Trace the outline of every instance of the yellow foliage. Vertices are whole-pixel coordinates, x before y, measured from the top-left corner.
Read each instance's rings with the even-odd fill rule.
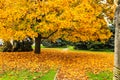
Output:
[[[108,2],[110,3],[103,4],[101,3],[100,5],[100,1],[92,0],[94,1],[88,0],[49,0],[45,1],[33,0],[17,0],[19,1],[13,0],[3,0],[1,1],[0,2],[0,28],[2,31],[1,30],[0,34],[6,33],[6,31],[5,30],[10,29],[10,34],[8,34],[0,35],[0,37],[7,40],[7,38],[3,35],[9,36],[8,40],[11,39],[15,39],[20,40],[18,39],[23,39],[27,36],[29,36],[33,38],[37,36],[37,32],[38,33],[42,35],[42,37],[46,37],[50,35],[52,33],[56,31],[50,38],[50,39],[54,40],[58,38],[62,38],[68,40],[76,42],[77,41],[81,41],[96,40],[100,39],[101,41],[103,40],[107,40],[111,35],[111,33],[108,28],[105,19],[104,21],[104,16],[103,14],[107,15],[111,20],[113,16],[113,11],[114,7],[108,8],[113,5],[112,4],[110,0]],[[2,28],[6,28],[3,31]]]

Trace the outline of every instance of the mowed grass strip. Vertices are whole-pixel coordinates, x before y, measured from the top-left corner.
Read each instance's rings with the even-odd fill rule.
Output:
[[[92,52],[72,51],[63,50],[51,49],[42,49],[41,54],[35,54],[32,52],[21,52],[7,53],[9,52],[3,53],[1,51],[0,56],[0,67],[2,68],[1,71],[2,72],[6,70],[16,69],[19,70],[23,69],[27,69],[33,72],[38,72],[40,71],[45,73],[46,72],[52,69],[57,69],[59,66],[59,71],[57,75],[58,80],[68,79],[72,80],[70,79],[80,80],[78,79],[87,80],[88,78],[89,77],[85,74],[88,72],[91,72],[96,74],[102,71],[103,71],[107,70],[112,71],[113,67],[113,54],[109,54],[105,52],[100,53],[96,52]]]
[[[46,73],[38,72],[31,72],[28,70],[9,70],[11,71],[7,71],[1,74],[0,75],[0,80],[49,80],[47,79],[52,80],[54,80],[54,75],[55,77],[56,71],[54,70],[50,70]]]
[[[91,72],[88,73],[89,80],[113,80],[113,72],[109,71],[102,71],[98,73],[96,74],[95,74]]]

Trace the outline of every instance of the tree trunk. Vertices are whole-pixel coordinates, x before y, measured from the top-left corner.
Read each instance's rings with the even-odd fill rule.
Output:
[[[34,53],[39,54],[40,54],[41,50],[41,46],[40,48],[41,42],[41,36],[42,35],[38,34],[38,37],[35,38],[35,49]]]
[[[115,26],[115,48],[114,61],[114,67],[113,74],[114,72],[113,80],[120,80],[120,5],[118,5],[116,9],[115,16],[114,24]]]

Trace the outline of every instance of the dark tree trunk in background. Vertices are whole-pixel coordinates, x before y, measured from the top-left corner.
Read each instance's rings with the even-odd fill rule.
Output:
[[[35,38],[35,49],[34,53],[39,54],[40,54],[41,50],[41,46],[40,48],[41,42],[41,36],[42,35],[38,34],[38,37]]]
[[[12,43],[11,45],[10,41],[5,41],[2,47],[2,51],[5,52],[11,52],[12,50]]]
[[[20,41],[14,40],[13,39],[12,43],[9,41],[4,41],[3,46],[1,46],[0,50],[4,52],[21,52],[25,51],[23,52],[33,51],[32,46],[33,42],[32,38],[28,37],[23,40],[18,40]]]

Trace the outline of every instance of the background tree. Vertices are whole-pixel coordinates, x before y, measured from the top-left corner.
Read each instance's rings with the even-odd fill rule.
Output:
[[[0,51],[7,52],[19,52],[17,51],[22,52],[24,52],[22,51],[26,52],[34,50],[32,48],[33,40],[30,38],[28,37],[23,40],[20,40],[16,41],[18,40],[4,41],[2,46],[0,47]]]
[[[97,41],[95,40],[105,41],[109,39],[109,38],[112,34],[107,26],[107,24],[104,18],[107,13],[109,9],[104,9],[104,5],[105,7],[108,2],[104,4],[99,0],[63,0],[17,0],[1,0],[0,3],[0,38],[1,38],[7,41],[8,40],[12,39],[17,40],[21,40],[25,38],[27,37],[25,36],[30,36],[31,38],[35,38],[35,53],[40,53],[40,47],[41,39],[46,39],[48,38],[54,41],[59,38],[63,39],[64,40],[75,42],[80,41]],[[110,2],[113,0],[106,0]],[[108,7],[111,6],[110,4]],[[5,34],[8,33],[10,34]]]

